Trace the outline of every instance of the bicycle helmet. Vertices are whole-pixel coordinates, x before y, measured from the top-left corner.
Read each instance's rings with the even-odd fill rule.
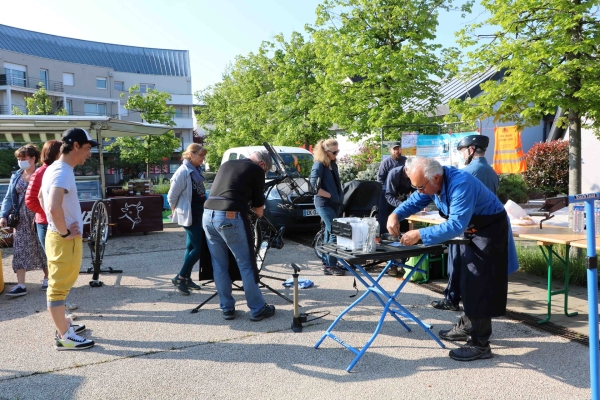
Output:
[[[482,135],[469,135],[464,138],[459,142],[457,146],[457,150],[460,150],[464,148],[473,146],[478,147],[484,150],[486,150],[489,144],[489,137]]]

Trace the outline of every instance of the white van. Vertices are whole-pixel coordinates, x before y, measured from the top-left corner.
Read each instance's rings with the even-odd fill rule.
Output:
[[[314,160],[313,155],[308,151],[300,147],[282,146],[272,146],[273,149],[280,154],[289,169],[296,169],[299,171],[303,168],[311,168]],[[258,151],[265,150],[265,146],[247,146],[243,147],[239,147],[228,149],[223,155],[221,163],[222,164],[227,161],[248,158],[253,152]]]

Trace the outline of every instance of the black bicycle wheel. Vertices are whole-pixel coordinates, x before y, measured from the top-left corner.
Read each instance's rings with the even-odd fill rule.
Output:
[[[320,261],[322,258],[322,253],[317,249],[318,247],[323,245],[323,239],[324,231],[320,230],[316,235],[314,239],[313,240],[313,247],[315,254]]]
[[[94,267],[93,280],[97,280],[99,275],[100,267],[102,260],[105,246],[108,236],[108,214],[106,206],[102,200],[99,200],[94,203],[91,214],[90,229],[90,234],[89,241],[93,242],[92,253],[92,263]]]

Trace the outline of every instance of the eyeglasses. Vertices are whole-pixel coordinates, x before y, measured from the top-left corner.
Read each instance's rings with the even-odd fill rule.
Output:
[[[412,188],[417,190],[419,191],[423,191],[428,184],[430,183],[431,179],[427,179],[429,180],[423,185],[418,187],[411,184],[411,186]]]
[[[333,155],[337,155],[339,152],[339,150],[334,151],[328,150],[326,151],[329,152],[333,154]]]

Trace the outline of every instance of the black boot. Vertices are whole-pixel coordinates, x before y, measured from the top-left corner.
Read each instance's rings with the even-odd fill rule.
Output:
[[[493,357],[489,343],[487,341],[484,345],[476,344],[473,341],[469,340],[465,345],[457,349],[451,350],[448,355],[453,359],[459,361],[471,361],[479,359],[488,359]]]

